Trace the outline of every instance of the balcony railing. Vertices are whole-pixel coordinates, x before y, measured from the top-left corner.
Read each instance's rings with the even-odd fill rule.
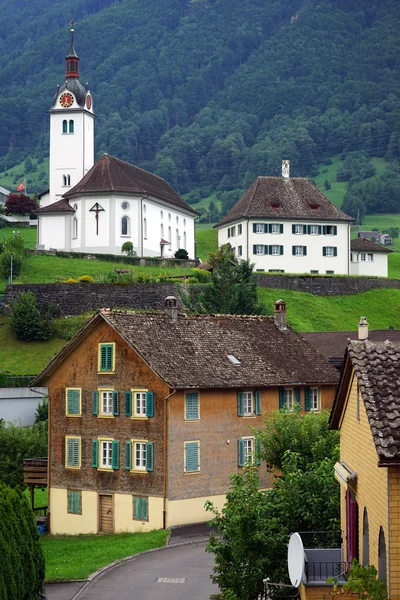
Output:
[[[335,579],[339,582],[344,582],[350,565],[346,562],[328,561],[322,561],[320,562],[306,562],[306,577],[308,582],[313,581],[325,581],[329,579]]]

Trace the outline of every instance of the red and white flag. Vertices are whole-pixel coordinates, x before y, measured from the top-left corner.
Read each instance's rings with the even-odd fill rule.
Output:
[[[25,183],[23,180],[20,185],[17,187],[16,191],[21,191],[25,189]]]

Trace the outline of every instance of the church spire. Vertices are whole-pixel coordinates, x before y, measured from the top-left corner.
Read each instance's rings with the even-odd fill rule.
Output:
[[[66,78],[78,78],[79,76],[78,67],[79,57],[76,52],[74,45],[74,26],[76,22],[72,19],[69,23],[71,26],[71,41],[69,50],[68,54],[66,58]]]

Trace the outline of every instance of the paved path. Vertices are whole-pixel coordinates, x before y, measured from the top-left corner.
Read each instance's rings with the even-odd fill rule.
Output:
[[[214,562],[213,555],[205,552],[206,543],[198,543],[177,547],[170,547],[164,551],[147,554],[121,564],[98,577],[79,595],[79,600],[209,600],[210,594],[218,592],[218,588],[211,583],[210,576]]]
[[[46,585],[46,593],[48,600],[71,600],[79,590],[84,584],[84,582],[72,582],[70,583],[54,583]]]

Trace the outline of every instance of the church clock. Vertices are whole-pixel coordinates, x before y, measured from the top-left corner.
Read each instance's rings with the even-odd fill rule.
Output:
[[[59,101],[62,107],[64,108],[68,108],[73,104],[74,100],[74,98],[72,94],[67,92],[68,93],[63,93],[60,97]]]
[[[89,111],[91,109],[92,103],[91,97],[89,94],[86,98],[86,107]]]

